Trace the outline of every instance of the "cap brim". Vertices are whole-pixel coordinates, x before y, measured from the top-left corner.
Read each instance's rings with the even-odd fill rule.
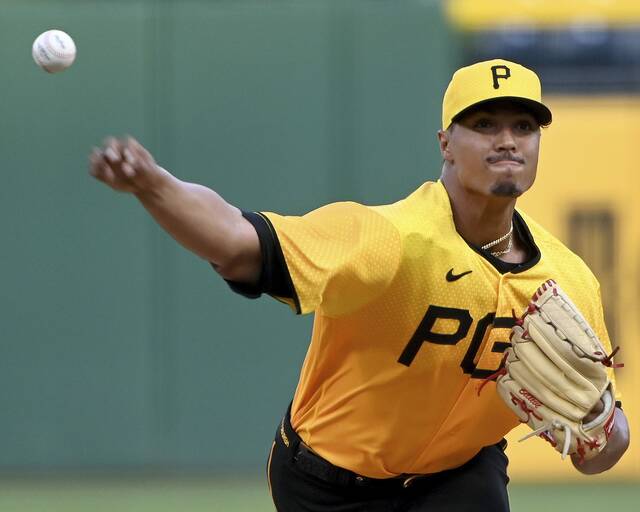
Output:
[[[457,122],[466,115],[479,108],[488,104],[494,103],[502,101],[507,101],[517,103],[521,105],[533,115],[540,126],[546,126],[552,123],[552,113],[544,104],[528,98],[506,96],[502,97],[492,98],[475,103],[467,107],[453,117],[452,122]]]

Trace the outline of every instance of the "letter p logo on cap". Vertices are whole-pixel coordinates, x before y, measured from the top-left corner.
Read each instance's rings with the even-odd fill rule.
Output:
[[[493,89],[499,89],[500,85],[498,80],[502,78],[506,80],[511,77],[511,72],[510,68],[504,65],[496,65],[491,67],[491,70],[493,78]],[[503,71],[505,74],[498,74],[498,71]]]

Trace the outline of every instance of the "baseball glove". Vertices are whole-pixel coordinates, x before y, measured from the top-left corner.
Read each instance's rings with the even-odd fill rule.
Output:
[[[617,349],[608,355],[597,336],[569,298],[553,280],[548,280],[538,289],[523,316],[517,320],[511,334],[511,347],[506,351],[503,368],[497,374],[497,391],[505,402],[523,422],[534,430],[521,440],[537,435],[548,441],[565,458],[567,454],[577,454],[579,462],[592,458],[604,448],[613,428],[615,403],[612,386],[606,368],[620,365],[613,365],[612,359]],[[592,419],[584,419],[601,400],[604,406],[602,412]]]

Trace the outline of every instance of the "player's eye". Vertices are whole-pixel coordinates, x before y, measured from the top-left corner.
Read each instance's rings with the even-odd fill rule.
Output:
[[[528,120],[522,120],[518,122],[516,126],[519,131],[526,132],[530,132],[535,131],[536,127],[533,123]]]
[[[490,128],[494,125],[493,124],[491,120],[487,118],[480,118],[474,122],[474,128],[477,129],[486,129]]]

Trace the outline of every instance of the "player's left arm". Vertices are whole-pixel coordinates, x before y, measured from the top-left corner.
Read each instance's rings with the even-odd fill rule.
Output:
[[[580,462],[579,457],[575,454],[571,456],[572,463],[577,470],[584,474],[588,475],[601,473],[610,469],[618,462],[629,447],[630,437],[629,427],[627,419],[622,409],[616,408],[614,414],[614,423],[612,431],[606,445],[600,453],[591,459]],[[595,410],[592,414],[598,414]]]

